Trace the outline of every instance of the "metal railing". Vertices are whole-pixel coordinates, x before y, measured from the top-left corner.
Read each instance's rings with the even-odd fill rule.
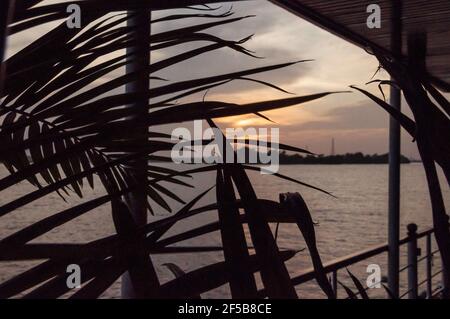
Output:
[[[408,282],[407,291],[400,295],[399,298],[403,298],[407,296],[410,300],[419,298],[419,287],[426,285],[426,298],[434,298],[444,289],[443,285],[446,280],[442,280],[441,286],[433,289],[433,278],[445,272],[441,269],[433,273],[433,256],[439,253],[438,249],[432,251],[432,237],[434,230],[430,229],[417,233],[417,224],[409,224],[407,227],[408,231],[407,235],[399,241],[399,246],[407,245],[407,265],[401,268],[399,272],[407,271]],[[375,256],[388,252],[388,244],[385,243],[368,249],[364,250],[324,263],[324,271],[330,275],[330,281],[337,298],[338,288],[338,271],[349,266]],[[315,270],[311,268],[291,279],[294,285],[299,285],[309,281],[315,279]],[[418,283],[418,264],[423,261],[427,262],[426,263],[425,279]],[[425,255],[421,257],[421,251],[418,247],[418,240],[425,237]],[[359,295],[359,293],[354,294]]]

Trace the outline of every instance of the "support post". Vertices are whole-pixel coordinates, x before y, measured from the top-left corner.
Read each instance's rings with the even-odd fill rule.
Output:
[[[390,290],[394,296],[398,297],[399,293],[399,240],[400,218],[400,137],[400,124],[392,117],[390,117],[389,134],[389,184],[388,191],[389,195],[388,214],[388,285]],[[395,57],[401,56],[402,42],[402,24],[401,20],[402,12],[402,5],[401,0],[392,1],[391,33],[391,50]],[[390,87],[390,105],[399,111],[401,107],[401,92],[398,88]]]
[[[144,10],[138,11],[129,11],[130,18],[127,22],[128,26],[135,27],[133,41],[134,39],[135,46],[127,48],[127,53],[131,54],[129,58],[131,62],[126,65],[126,73],[137,72],[136,79],[126,85],[126,93],[136,93],[136,98],[133,104],[128,106],[133,109],[132,116],[129,118],[131,126],[136,119],[141,119],[148,116],[149,102],[147,98],[138,95],[139,93],[148,92],[150,85],[150,78],[146,68],[150,63],[150,38],[151,30],[150,26],[151,16],[150,10]],[[147,224],[147,197],[145,187],[140,187],[126,198],[126,202],[137,225],[140,226]],[[131,163],[138,184],[143,185],[147,185],[147,161],[145,157],[137,160]],[[140,298],[133,287],[128,271],[122,278],[122,298]],[[143,126],[140,132],[136,136],[135,145],[145,145],[148,141],[148,128]],[[154,272],[154,268],[148,271]],[[134,126],[132,130],[137,130]]]
[[[432,254],[431,233],[426,235],[426,280],[427,284],[426,289],[427,298],[430,299],[432,298],[432,264],[433,256]]]
[[[449,275],[450,277],[450,275],[445,268],[444,268],[442,273],[443,285],[444,297],[447,297],[450,293],[450,288],[448,284],[450,280]],[[450,227],[449,222],[449,217],[447,214],[446,223],[448,229]],[[444,263],[443,266],[444,267]]]
[[[449,278],[450,274],[446,271],[445,265],[442,259],[442,251],[441,253],[441,261],[443,270],[442,273],[442,279],[443,297],[445,298],[449,298],[450,291],[449,282]],[[449,226],[449,216],[447,215],[445,219],[445,223],[448,230]]]
[[[1,93],[3,89],[4,81],[6,73],[4,61],[6,50],[7,39],[9,22],[11,21],[14,9],[15,0],[2,0],[0,3],[0,96],[1,98]]]
[[[417,258],[418,254],[417,239],[417,224],[409,224],[407,227],[408,231],[408,235],[409,239],[407,252],[408,258],[408,299],[417,299],[418,295],[418,273],[417,262],[418,264]]]

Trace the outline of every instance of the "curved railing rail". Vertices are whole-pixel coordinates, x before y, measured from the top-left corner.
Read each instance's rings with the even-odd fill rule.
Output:
[[[443,269],[433,272],[433,265],[432,260],[433,256],[439,254],[439,250],[432,250],[432,236],[435,230],[429,229],[416,233],[417,227],[414,223],[408,226],[408,235],[402,238],[399,242],[399,246],[408,245],[408,251],[407,256],[408,260],[407,265],[401,268],[398,272],[408,271],[408,290],[398,297],[403,298],[407,296],[411,299],[415,299],[419,297],[418,290],[419,287],[426,284],[426,298],[433,298],[441,292],[444,287],[433,288],[433,278],[442,273]],[[338,287],[337,282],[337,274],[339,270],[372,257],[379,255],[388,251],[388,244],[384,243],[343,257],[338,258],[328,262],[324,263],[324,269],[326,273],[331,275],[330,280],[336,295]],[[292,278],[292,282],[296,285],[299,285],[309,281],[315,279],[315,272],[313,267]],[[426,261],[426,278],[422,281],[418,283],[418,263],[422,261]],[[425,247],[426,253],[418,259],[422,252],[417,247],[418,240],[422,238],[426,239]]]

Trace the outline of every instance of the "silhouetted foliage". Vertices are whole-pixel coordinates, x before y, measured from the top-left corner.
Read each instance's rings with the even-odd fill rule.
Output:
[[[70,298],[97,298],[124,273],[128,273],[136,298],[199,298],[201,294],[230,282],[232,296],[237,298],[256,297],[255,272],[260,272],[266,296],[273,298],[296,298],[297,294],[285,265],[298,251],[280,250],[268,223],[295,222],[294,215],[282,211],[279,203],[258,198],[245,171],[258,168],[238,164],[210,165],[181,171],[156,165],[152,161],[170,161],[166,154],[174,145],[169,134],[162,132],[156,125],[179,123],[199,119],[206,119],[211,127],[215,127],[212,118],[252,113],[265,118],[263,111],[296,105],[324,97],[332,92],[240,105],[218,101],[177,103],[181,99],[235,81],[253,81],[286,92],[272,84],[249,77],[253,75],[291,66],[298,62],[267,66],[182,81],[169,82],[156,74],[172,66],[203,54],[226,48],[248,56],[255,55],[242,46],[250,37],[235,41],[223,39],[206,33],[208,29],[233,23],[248,17],[232,17],[232,12],[219,13],[207,6],[198,7],[194,12],[169,14],[162,18],[144,22],[153,24],[196,17],[198,23],[150,35],[151,52],[193,43],[206,44],[198,48],[186,47],[181,53],[147,65],[143,64],[140,69],[120,74],[124,67],[134,62],[133,48],[147,35],[136,33],[143,25],[129,24],[130,20],[144,11],[177,8],[176,1],[122,1],[89,0],[77,2],[83,11],[83,28],[68,30],[65,21],[34,41],[2,63],[8,72],[0,79],[3,85],[0,96],[0,161],[10,173],[0,179],[0,192],[27,180],[36,190],[1,203],[0,218],[50,194],[57,193],[64,199],[75,193],[81,198],[95,185],[97,177],[108,194],[81,202],[24,227],[0,241],[0,261],[42,260],[39,264],[0,284],[0,297],[57,298],[69,293]],[[84,243],[36,243],[32,242],[51,231],[109,202],[116,234]],[[9,36],[45,23],[65,19],[67,2],[44,4],[39,1],[16,0],[9,26]],[[174,264],[165,265],[176,275],[174,279],[161,284],[151,258],[153,254],[202,253],[222,251],[226,260],[191,271],[184,270]],[[191,186],[185,179],[202,172],[217,172],[217,180],[207,187],[216,187],[217,202],[198,207],[198,203],[211,188],[186,202],[167,185]],[[170,199],[184,206],[171,216],[154,217],[146,224],[138,223],[128,202],[130,195],[143,194],[149,214],[171,212]],[[172,235],[166,234],[174,225],[190,217],[219,210],[219,220]],[[223,246],[181,246],[181,242],[219,230]],[[66,266],[73,262],[82,268],[82,288],[73,293],[66,285]],[[122,93],[123,87],[136,81],[142,73],[156,83],[152,88]],[[136,117],[133,102],[150,99],[141,116]],[[242,224],[247,224],[253,247],[248,245],[249,239],[242,236]],[[317,188],[282,175],[276,176],[309,187]],[[302,152],[303,150],[283,145],[282,149]],[[197,4],[201,1],[181,1],[182,5]],[[136,170],[136,162],[144,163],[144,167]],[[146,131],[147,137],[142,141],[142,129]],[[8,25],[2,15],[2,26]]]
[[[447,291],[442,292],[445,298],[450,298],[450,233],[449,220],[443,198],[440,181],[437,174],[436,164],[440,165],[446,177],[447,186],[450,186],[450,103],[446,98],[434,85],[436,81],[428,74],[426,65],[427,47],[426,34],[420,33],[408,34],[408,54],[406,59],[386,56],[376,48],[371,48],[381,65],[395,81],[386,83],[400,88],[414,116],[413,120],[378,97],[362,89],[353,86],[351,87],[364,94],[394,117],[416,142],[425,171],[431,200],[433,223],[436,239],[442,258],[446,281],[444,285]],[[450,91],[450,85],[440,80],[441,88]],[[384,83],[379,80],[371,82],[379,82],[379,88]]]

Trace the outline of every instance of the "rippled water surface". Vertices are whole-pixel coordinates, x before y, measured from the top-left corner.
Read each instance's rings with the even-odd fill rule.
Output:
[[[257,193],[260,197],[278,201],[278,193],[300,191],[310,207],[314,220],[320,224],[316,228],[319,250],[325,262],[385,242],[387,237],[387,165],[285,165],[280,167],[280,173],[327,190],[334,194],[336,198],[331,197],[317,191],[272,176],[249,173]],[[419,231],[431,226],[431,214],[424,173],[421,164],[402,165],[401,231],[403,237],[406,233],[406,224],[413,222],[419,224]],[[74,220],[35,240],[37,242],[85,243],[114,233],[109,204]],[[66,204],[57,194],[52,194],[0,218],[0,237],[2,238],[38,220],[67,208],[81,201],[72,196]],[[224,259],[220,253],[204,253],[195,255],[185,254],[171,256],[167,255],[153,255],[152,258],[162,282],[172,279],[173,275],[162,264],[173,261],[186,272]],[[189,181],[197,188],[193,189],[171,186],[171,190],[177,192],[184,200],[189,201],[195,194],[212,186],[215,182],[214,174],[204,173]],[[281,224],[279,232],[278,245],[283,248],[298,249],[305,247],[301,235],[295,225]],[[0,281],[4,281],[40,262],[0,263]],[[168,235],[208,223],[216,219],[216,212],[209,212],[192,218],[173,228]],[[387,272],[385,254],[349,267],[364,282],[367,275],[365,271],[368,264],[375,263],[381,266],[383,274]],[[287,265],[292,276],[297,275],[311,266],[307,252],[303,251],[289,261]],[[22,183],[1,193],[0,200],[2,205],[35,189],[27,183]],[[218,232],[200,237],[182,244],[189,245],[221,245]],[[313,281],[297,288],[300,297],[314,298],[323,296]],[[225,297],[229,296],[228,287],[223,286],[205,295],[205,297]],[[102,297],[115,298],[120,297],[120,279]],[[104,192],[98,183],[93,192],[86,188],[86,194],[82,201],[97,197]],[[197,206],[204,205],[216,200],[212,190]],[[444,186],[444,193],[447,207],[450,207],[450,194],[448,186]],[[157,216],[150,218],[154,220],[170,215],[158,209]],[[382,289],[375,289],[370,292],[375,297],[384,295]],[[344,282],[349,282],[345,272],[341,270],[339,278]],[[437,257],[434,264],[437,271],[441,265]],[[421,265],[419,282],[423,277],[423,265]],[[0,170],[0,176],[6,176],[3,166]],[[402,248],[402,266],[406,262]],[[345,292],[341,289],[339,295],[344,296]],[[437,275],[435,279],[436,284],[440,279]],[[180,206],[174,205],[174,212]],[[424,240],[419,243],[424,248]],[[405,282],[405,272],[401,280]]]

